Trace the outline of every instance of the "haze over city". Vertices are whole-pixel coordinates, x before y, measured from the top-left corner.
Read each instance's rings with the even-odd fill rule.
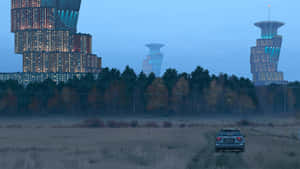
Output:
[[[175,68],[180,71],[191,72],[198,64],[208,69],[213,73],[217,73],[222,72],[251,78],[249,59],[251,46],[255,46],[256,39],[260,37],[260,30],[253,25],[257,21],[267,20],[268,11],[267,6],[271,4],[271,20],[278,20],[287,24],[279,30],[279,34],[283,36],[283,43],[279,65],[279,70],[284,71],[286,80],[299,80],[297,76],[300,52],[298,49],[299,39],[297,31],[300,27],[298,20],[297,7],[300,3],[294,0],[288,2],[281,0],[268,1],[266,0],[248,0],[242,3],[232,0],[224,2],[216,0],[212,1],[200,2],[195,0],[185,1],[173,1],[169,0],[161,1],[155,0],[148,2],[134,0],[124,1],[102,0],[84,0],[82,4],[78,27],[78,32],[90,32],[93,36],[93,48],[94,52],[103,58],[103,67],[114,67],[122,70],[126,65],[132,66],[138,73],[142,68],[142,62],[148,51],[144,44],[151,42],[159,42],[167,45],[162,50],[165,55],[163,66],[163,70],[170,67]],[[0,35],[1,39],[0,44],[1,53],[0,68],[0,72],[13,72],[22,71],[22,56],[14,54],[14,48],[13,35],[10,31],[10,1],[3,1],[1,3],[1,10],[2,22],[0,30]]]
[[[277,0],[212,0],[208,1],[194,0],[117,0],[3,0],[0,4],[1,23],[0,34],[0,169],[51,169],[223,169],[300,169],[300,92],[299,63],[300,26],[298,14],[300,2]]]

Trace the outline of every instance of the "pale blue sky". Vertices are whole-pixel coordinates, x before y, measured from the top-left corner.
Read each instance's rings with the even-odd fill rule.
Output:
[[[162,50],[165,55],[163,69],[170,68],[175,68],[181,71],[191,72],[198,65],[202,66],[217,74],[223,72],[240,76],[251,77],[249,60],[250,54],[250,47],[255,45],[255,41],[260,35],[259,29],[253,26],[253,22],[267,20],[267,7],[270,3],[272,7],[272,20],[284,21],[287,24],[279,30],[279,34],[283,35],[284,39],[279,68],[285,72],[285,76],[287,80],[300,80],[298,73],[300,70],[300,33],[300,22],[299,20],[300,0],[295,0],[178,0],[83,0],[79,21],[78,31],[84,33],[89,33],[93,35],[93,52],[103,57],[103,62],[104,66],[113,67],[123,70],[126,65],[132,66],[136,71],[141,71],[142,61],[148,51],[144,44],[151,42],[158,42],[167,44]],[[0,72],[13,72],[22,70],[22,56],[14,54],[13,34],[10,33],[10,0],[2,0],[0,3],[1,24],[0,31]]]

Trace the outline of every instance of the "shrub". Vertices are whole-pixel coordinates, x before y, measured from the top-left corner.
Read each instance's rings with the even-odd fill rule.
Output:
[[[58,125],[53,125],[55,126],[51,126],[51,128],[71,128],[69,127],[71,126]],[[81,124],[77,124],[79,125],[74,125],[72,126],[70,127],[76,128],[78,127],[79,128],[84,126]]]
[[[300,120],[300,112],[297,112],[296,115],[296,119],[299,120]]]
[[[40,128],[44,128],[44,126],[40,125],[36,126],[35,127],[35,128],[40,129]]]
[[[247,120],[240,120],[242,121],[238,121],[237,124],[237,125],[242,126],[249,126],[253,124],[249,121]]]
[[[294,133],[291,135],[291,139],[295,140],[299,140],[300,142],[300,130],[299,133]]]
[[[23,128],[23,126],[18,124],[9,124],[11,125],[7,125],[6,128]]]
[[[268,126],[274,128],[274,124],[272,123],[268,123]]]
[[[189,128],[201,127],[200,126],[200,124],[193,123],[186,126]]]
[[[146,128],[159,128],[159,125],[155,122],[147,122],[145,125]]]
[[[107,122],[107,126],[111,128],[120,128],[121,126],[119,125],[121,124],[113,120],[111,120]]]
[[[129,128],[131,126],[130,123],[122,121],[120,121],[117,126],[120,128]]]
[[[85,120],[82,125],[78,125],[81,127],[94,128],[101,128],[105,127],[105,125],[103,121],[99,119],[87,119],[89,120]]]
[[[289,152],[286,154],[290,157],[294,157],[298,155],[294,152]]]
[[[138,121],[134,120],[136,121],[131,121],[130,125],[132,128],[136,128],[140,126],[139,125]]]
[[[181,128],[185,128],[186,126],[187,125],[183,123],[178,126]]]
[[[166,121],[163,123],[163,127],[166,128],[172,128],[173,124],[170,122]]]

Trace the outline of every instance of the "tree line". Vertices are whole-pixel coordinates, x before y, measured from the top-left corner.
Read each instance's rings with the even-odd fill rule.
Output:
[[[181,115],[198,115],[243,114],[279,113],[286,112],[300,112],[300,82],[294,82],[284,86],[275,85],[255,87],[249,79],[232,75],[223,74],[215,75],[210,74],[208,70],[198,67],[192,73],[179,73],[174,69],[167,69],[165,73],[161,77],[157,77],[152,73],[148,76],[142,72],[137,74],[128,65],[122,73],[116,69],[104,68],[95,80],[93,74],[88,74],[84,77],[80,79],[75,78],[65,83],[57,84],[50,80],[39,83],[31,83],[25,87],[16,81],[0,81],[0,115],[42,115],[139,115],[153,115],[158,116]]]

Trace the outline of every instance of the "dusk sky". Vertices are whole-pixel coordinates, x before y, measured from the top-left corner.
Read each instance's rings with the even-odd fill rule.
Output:
[[[175,68],[181,72],[191,72],[199,65],[217,74],[221,72],[243,76],[251,78],[250,67],[250,47],[256,45],[256,39],[260,37],[260,30],[253,25],[257,21],[267,20],[268,16],[268,4],[271,4],[271,19],[283,22],[287,24],[279,30],[279,34],[283,36],[283,46],[279,66],[279,71],[284,71],[286,80],[300,80],[299,71],[300,73],[300,33],[299,8],[300,4],[300,0],[206,0],[94,0],[82,0],[82,3],[78,27],[78,31],[84,33],[89,33],[93,35],[93,52],[102,57],[103,57],[103,66],[117,68],[123,70],[126,65],[134,68],[136,72],[140,72],[142,67],[142,61],[148,52],[145,43],[156,42],[167,44],[162,50],[165,55],[163,63],[163,71],[167,68]],[[14,54],[14,48],[13,35],[10,31],[10,0],[1,0],[0,5],[1,22],[0,33],[0,72],[13,72],[22,71],[22,56]]]

